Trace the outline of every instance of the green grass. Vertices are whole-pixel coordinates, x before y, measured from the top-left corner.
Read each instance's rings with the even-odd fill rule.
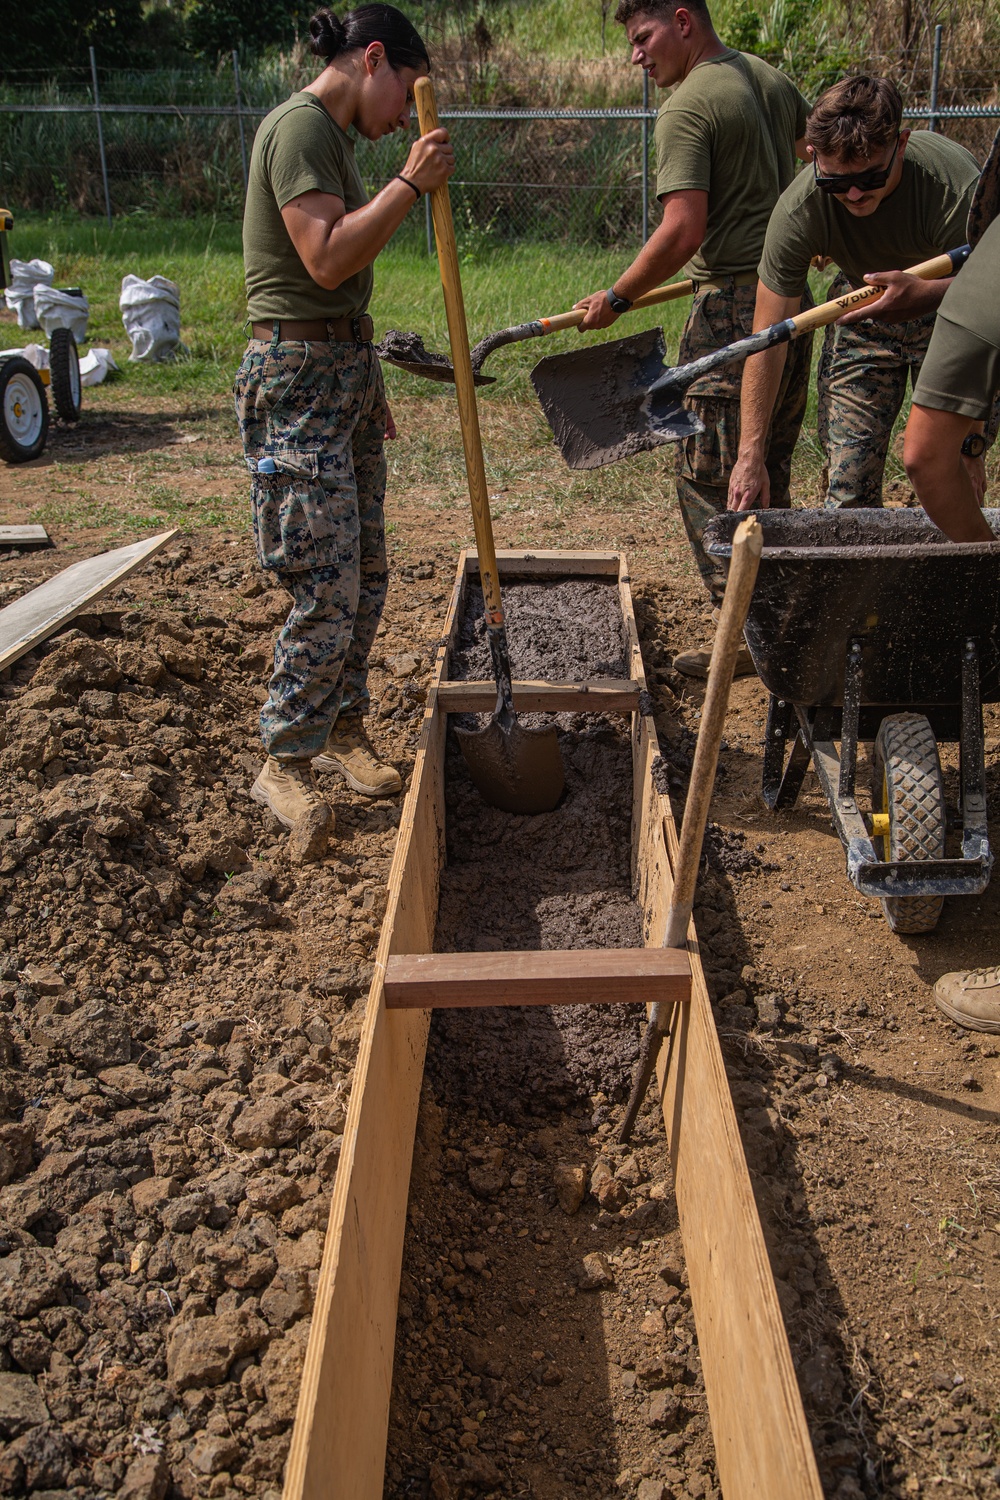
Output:
[[[101,220],[28,215],[17,217],[11,248],[21,258],[43,257],[55,264],[57,284],[82,284],[91,302],[91,342],[110,346],[123,372],[115,381],[87,391],[84,404],[120,424],[115,459],[103,459],[99,486],[90,462],[61,461],[50,480],[50,518],[106,526],[121,507],[145,498],[134,517],[216,525],[225,520],[229,500],[204,497],[194,509],[181,481],[186,467],[220,468],[220,482],[241,469],[228,393],[245,344],[240,227],[233,221],[207,218],[175,223],[136,216],[116,220],[111,231]],[[490,483],[505,494],[498,500],[499,514],[538,502],[551,517],[586,506],[606,514],[663,497],[663,454],[656,453],[589,474],[570,473],[557,461],[528,377],[539,357],[585,347],[575,330],[498,349],[485,367],[497,380],[480,392]],[[609,285],[627,258],[620,253],[561,245],[494,246],[467,232],[461,239],[463,284],[471,339],[513,324],[568,309],[582,294]],[[420,487],[438,495],[442,506],[467,504],[452,387],[425,382],[386,366],[386,379],[402,438],[387,451],[396,492]],[[379,332],[391,327],[418,331],[429,349],[448,351],[447,329],[436,259],[427,255],[419,222],[378,259],[373,312]],[[171,366],[129,365],[129,348],[117,307],[121,279],[128,272],[171,276],[181,287],[182,335],[189,352]],[[815,386],[795,461],[793,491],[811,502],[819,500],[822,459],[815,433]],[[615,330],[620,336],[659,324],[665,328],[668,359],[674,359],[687,304],[686,299],[623,318]],[[185,430],[212,436],[211,458],[169,444]],[[25,344],[36,337],[4,321],[3,345]],[[905,480],[895,452],[887,465],[886,484]]]
[[[104,222],[71,216],[18,216],[10,247],[21,260],[41,257],[55,265],[57,284],[82,286],[91,304],[90,343],[110,347],[124,373],[111,389],[138,393],[220,395],[227,392],[242,355],[246,314],[239,224],[208,218],[169,223],[134,215],[116,220],[110,231]],[[463,287],[471,339],[512,324],[566,310],[582,295],[607,285],[623,265],[623,256],[605,251],[530,244],[490,248],[468,233],[460,236]],[[448,336],[436,258],[427,256],[422,237],[414,234],[383,252],[376,264],[376,287],[372,310],[379,333],[391,327],[420,332],[429,348],[448,351]],[[117,305],[123,275],[166,275],[181,286],[182,338],[189,352],[170,366],[127,365],[129,347]],[[537,339],[493,355],[487,372],[498,376],[497,385],[484,389],[484,400],[532,398],[526,374],[541,355],[580,346],[578,334],[551,335],[542,349]],[[663,323],[674,343],[683,321],[683,302],[629,317],[628,332]],[[394,389],[403,394],[434,395],[436,390],[426,382],[392,373]],[[28,344],[38,336],[4,323],[4,345]]]

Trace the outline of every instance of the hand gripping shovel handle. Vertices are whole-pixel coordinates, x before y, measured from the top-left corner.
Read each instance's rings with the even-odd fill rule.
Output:
[[[742,360],[833,322],[842,315],[881,297],[884,289],[878,285],[856,289],[766,328],[688,364],[670,369],[649,387],[649,395],[670,395],[683,391],[697,379],[722,366]],[[968,244],[910,268],[909,274],[924,279],[937,279],[955,274],[971,253]]]
[[[629,311],[639,310],[692,295],[694,288],[694,282],[687,280],[658,287],[640,296],[634,300]],[[586,314],[586,310],[581,308],[550,317],[537,320],[542,333],[546,334],[568,328],[580,326]]]
[[[703,841],[735,665],[743,639],[743,630],[756,579],[763,543],[763,532],[759,523],[752,515],[737,528],[733,538],[731,563],[715,640],[673,875],[673,885],[663,944],[666,948],[683,948],[686,944]],[[618,1137],[619,1144],[628,1141],[654,1069],[662,1036],[671,1030],[675,1008],[657,1000],[653,1005],[642,1043],[633,1089]]]
[[[502,629],[504,624],[479,421],[454,227],[447,183],[431,193],[431,206],[446,310],[460,421],[478,557],[478,564],[491,643],[496,631]],[[417,79],[414,89],[420,132],[425,135],[439,126],[433,86],[428,77]]]

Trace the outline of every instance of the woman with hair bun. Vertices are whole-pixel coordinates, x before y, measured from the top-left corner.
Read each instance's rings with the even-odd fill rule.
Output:
[[[386,472],[383,439],[395,436],[367,310],[372,292],[372,263],[421,196],[444,183],[455,168],[447,132],[440,128],[412,142],[402,170],[369,202],[355,159],[350,128],[371,141],[408,127],[414,82],[430,70],[426,47],[411,23],[392,5],[370,3],[339,19],[322,9],[309,22],[313,50],[325,63],[319,77],[266,116],[255,134],[242,235],[251,337],[235,382],[235,402],[251,484],[254,535],[260,565],[273,573],[295,601],[276,642],[268,699],[259,716],[267,760],[250,793],[288,828],[310,810],[324,809],[313,771],[338,771],[357,792],[375,796],[397,793],[402,785],[396,769],[379,761],[365,731],[368,657],[382,612],[387,583],[383,514]]]

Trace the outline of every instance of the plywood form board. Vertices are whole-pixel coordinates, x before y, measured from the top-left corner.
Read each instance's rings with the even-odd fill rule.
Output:
[[[555,579],[590,576],[616,579],[619,575],[619,554],[615,552],[578,552],[543,549],[529,551],[498,549],[496,554],[500,578],[546,578]],[[474,546],[464,553],[466,572],[473,573],[478,572],[478,556]]]
[[[81,613],[165,546],[178,532],[173,530],[75,563],[9,605],[0,610],[0,669],[8,666]]]
[[[687,1000],[690,988],[690,967],[687,955],[673,949],[639,949],[513,950],[479,953],[412,954],[389,957],[386,968],[385,995],[389,1007],[451,1007],[621,1003]]]
[[[658,1081],[720,1482],[724,1500],[823,1500],[821,1486],[732,1101],[692,921],[688,934],[692,973],[690,1003],[675,1010],[675,1040],[666,1072],[667,1047],[660,1047]],[[678,838],[669,801],[658,793],[650,770],[659,749],[652,719],[637,715],[633,722],[633,764],[637,803],[635,863],[647,945],[660,945],[665,931]],[[641,676],[642,667],[628,590],[622,589],[622,604],[632,641],[632,676]]]
[[[428,1011],[386,1010],[383,991],[385,966],[390,953],[429,951],[436,921],[440,867],[443,861],[445,716],[438,709],[436,696],[447,653],[443,643],[439,651],[389,877],[389,895],[366,1012],[331,1208],[284,1487],[284,1500],[330,1500],[334,1494],[357,1500],[377,1500],[382,1494],[398,1295],[411,1164],[429,1021]],[[460,602],[461,588],[455,584],[444,634],[450,640]]]
[[[514,680],[512,684],[515,711],[523,712],[632,712],[639,706],[639,684],[627,679],[594,679],[582,683],[529,680]],[[457,681],[442,683],[439,690],[439,704],[448,713],[477,712],[492,712],[496,704],[497,686],[494,681]]]

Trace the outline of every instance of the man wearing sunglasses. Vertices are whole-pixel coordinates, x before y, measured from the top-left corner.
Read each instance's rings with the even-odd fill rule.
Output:
[[[826,504],[831,507],[881,506],[884,468],[893,426],[904,399],[908,379],[915,381],[928,346],[936,309],[951,280],[923,281],[899,270],[965,243],[968,212],[978,175],[976,160],[962,147],[941,135],[902,129],[902,99],[891,80],[860,75],[842,80],[819,99],[805,127],[809,165],[779,198],[769,222],[760,266],[754,325],[760,329],[799,312],[812,257],[828,257],[839,269],[828,296],[873,282],[887,288],[877,303],[848,315],[827,328],[818,371],[819,436],[826,462]],[[768,477],[762,458],[785,357],[785,345],[748,360],[742,386],[740,451],[729,485],[729,509],[742,510],[769,503]]]

